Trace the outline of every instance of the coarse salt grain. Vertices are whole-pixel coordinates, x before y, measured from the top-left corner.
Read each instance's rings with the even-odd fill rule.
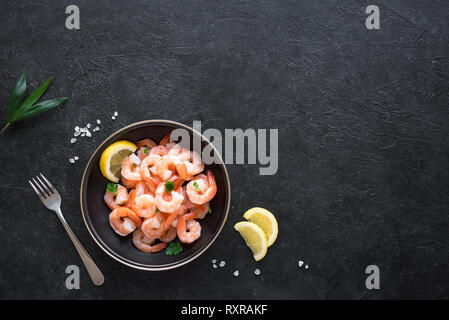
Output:
[[[117,118],[114,116],[113,115],[111,119],[114,120]]]
[[[116,117],[118,116],[118,112],[116,110],[114,113],[115,118]]]
[[[76,142],[78,140],[76,138],[72,138],[70,141],[72,144]]]
[[[217,268],[217,265],[215,264],[213,264],[213,268]]]
[[[216,259],[212,259],[211,261],[212,263],[216,263],[218,261]]]
[[[79,131],[80,130],[79,126],[76,126],[75,129],[75,131]]]
[[[256,275],[260,275],[260,270],[259,269],[255,269],[254,274]]]
[[[303,261],[298,261],[299,268],[300,267],[302,267],[304,263]]]
[[[74,160],[78,160],[80,158],[78,156],[74,156]]]
[[[101,124],[101,120],[99,119],[97,119],[96,122],[97,124]]]
[[[69,161],[70,163],[74,163],[76,161],[74,159],[70,158]]]
[[[224,267],[226,263],[225,261],[221,261],[219,265],[220,267]]]
[[[307,265],[306,264],[305,269],[308,269],[309,266]]]
[[[91,126],[91,124],[89,123],[85,126],[88,128],[92,127]]]
[[[239,275],[239,271],[237,270],[232,274],[236,277],[240,276]]]

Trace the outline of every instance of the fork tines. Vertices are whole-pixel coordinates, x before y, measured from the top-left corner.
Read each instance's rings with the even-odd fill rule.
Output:
[[[36,193],[41,199],[41,200],[45,199],[50,196],[57,192],[53,185],[45,178],[41,172],[39,176],[41,177],[37,176],[28,181]]]

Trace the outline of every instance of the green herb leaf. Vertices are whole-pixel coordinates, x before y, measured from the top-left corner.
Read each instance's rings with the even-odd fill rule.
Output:
[[[170,242],[165,252],[168,256],[176,255],[182,252],[183,250],[182,246],[181,245],[178,241],[174,241]]]
[[[12,123],[20,121],[40,114],[60,104],[68,99],[67,97],[44,101],[36,103],[46,91],[52,80],[52,76],[42,85],[34,91],[23,101],[25,94],[27,85],[26,84],[26,74],[22,73],[11,94],[8,105],[7,122],[4,128],[0,132],[1,133]]]
[[[144,153],[147,154],[149,150],[147,147],[144,147]]]
[[[172,181],[167,181],[165,184],[165,192],[168,193],[170,192],[174,189],[175,185],[174,187],[174,182]]]
[[[157,207],[155,211],[156,213],[160,211],[159,210]]]
[[[208,213],[211,214],[212,212],[212,210],[210,206],[208,209]]]
[[[196,181],[194,183],[193,181],[193,186],[194,186],[196,191],[200,191],[199,187]]]
[[[136,163],[132,163],[133,167],[136,168],[137,166],[137,164]]]
[[[112,183],[108,183],[107,186],[107,191],[111,192],[112,193],[116,194],[118,186],[117,184]]]
[[[26,74],[27,73],[23,72],[15,86],[9,100],[8,107],[7,119],[11,119],[10,118],[15,111],[19,108],[22,103],[23,102],[26,91]]]

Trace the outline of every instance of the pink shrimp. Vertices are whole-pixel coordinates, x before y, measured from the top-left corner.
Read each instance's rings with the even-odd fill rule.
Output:
[[[162,182],[156,187],[155,197],[155,201],[158,208],[163,212],[172,213],[179,210],[184,200],[182,193],[181,187],[178,187],[171,191],[167,193],[166,190],[166,182]]]
[[[201,173],[204,169],[204,164],[201,159],[201,157],[198,153],[191,151],[187,151],[187,159],[184,155],[176,161],[176,168],[178,173],[183,179],[187,180],[191,180],[194,175]]]
[[[133,181],[138,181],[142,180],[139,169],[140,164],[140,160],[135,154],[131,154],[131,155],[125,158],[122,163],[122,167],[121,174],[126,180]]]
[[[155,203],[154,198],[152,195],[148,194],[141,194],[143,195],[136,196],[134,200],[134,205],[133,207],[136,214],[140,217],[144,218],[148,218],[154,215],[156,210],[156,206]]]
[[[119,207],[111,212],[109,215],[109,221],[111,226],[116,233],[122,236],[125,236],[129,234],[134,231],[136,227],[140,226],[141,222],[140,218],[131,210],[125,207]]]
[[[156,239],[163,235],[165,231],[162,214],[159,212],[157,213],[151,217],[144,220],[141,227],[142,232],[149,238]]]
[[[115,210],[116,209],[122,205],[128,202],[129,198],[128,192],[126,188],[118,184],[117,185],[117,189],[115,193],[106,190],[104,197],[104,200],[106,204],[111,210]]]
[[[189,209],[189,213],[191,212],[196,213],[196,219],[204,219],[208,213],[209,211],[209,202],[206,203],[202,205],[196,205]]]
[[[169,155],[165,155],[158,160],[155,166],[153,166],[150,170],[153,174],[158,176],[164,181],[165,181],[171,178],[175,173],[176,168],[171,157]]]
[[[151,149],[157,146],[157,145],[153,140],[149,139],[145,139],[138,141],[136,144],[138,148],[137,155],[141,161],[146,157],[148,156]]]
[[[133,244],[141,251],[147,253],[155,253],[160,251],[166,248],[167,244],[166,242],[162,242],[154,245],[155,239],[153,239],[146,237],[144,233],[139,229],[138,229],[134,231],[133,236]]]
[[[171,132],[167,134],[160,140],[159,145],[166,146],[167,143],[170,142]]]
[[[125,177],[121,176],[121,181],[123,185],[126,189],[131,189],[136,187],[136,183],[139,181],[135,181],[127,180]]]
[[[161,156],[161,157],[167,154],[168,154],[168,149],[164,146],[158,145],[160,146],[155,147],[150,150],[150,154],[153,154]]]
[[[212,171],[208,170],[207,172],[207,176],[203,174],[200,174],[196,176],[188,183],[186,188],[186,192],[191,202],[195,204],[201,205],[211,200],[215,195],[217,191],[217,187],[214,175],[213,175]]]
[[[136,183],[135,188],[136,196],[140,196],[140,195],[149,193],[148,187],[146,183],[142,181],[140,181]]]
[[[159,240],[163,242],[170,242],[176,238],[177,234],[177,228],[172,226],[160,237],[159,236]]]
[[[189,213],[179,218],[177,226],[177,234],[180,241],[186,243],[191,243],[197,240],[201,235],[201,228],[200,224],[193,219],[196,217],[196,213]]]
[[[160,179],[156,177],[151,173],[151,169],[155,167],[161,158],[159,155],[153,154],[151,154],[143,160],[140,166],[140,175],[143,180],[147,183],[148,187],[155,189],[156,185],[160,183]]]

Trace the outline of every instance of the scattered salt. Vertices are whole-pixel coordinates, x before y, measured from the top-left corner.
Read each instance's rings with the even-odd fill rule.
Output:
[[[76,142],[78,140],[76,138],[72,138],[70,141],[72,144]]]
[[[81,137],[83,137],[87,134],[84,132],[83,132],[81,133]]]
[[[116,117],[118,116],[118,112],[116,110],[113,115]]]
[[[86,126],[88,128],[92,127],[91,126],[89,122]]]
[[[219,265],[220,267],[224,267],[226,263],[225,261],[221,261]]]
[[[101,130],[100,129],[98,126],[94,128],[93,131],[94,132]]]
[[[74,160],[78,160],[80,158],[78,156],[74,156]]]
[[[91,133],[88,131],[87,130],[86,135],[87,137],[91,137]]]
[[[212,259],[211,262],[215,264],[217,261],[216,259]]]
[[[240,276],[239,275],[239,271],[237,270],[232,274],[236,277]]]
[[[302,267],[304,263],[303,261],[298,261],[299,268],[300,267]]]
[[[217,268],[217,265],[215,264],[213,264],[213,268]]]
[[[309,266],[307,265],[305,265],[305,269],[308,269]]]
[[[97,119],[96,122],[97,124],[101,124],[101,123],[100,119]]]
[[[114,120],[117,118],[114,116],[113,115],[111,119]]]
[[[70,163],[74,163],[76,161],[74,159],[70,158],[69,161]]]
[[[255,269],[254,274],[258,276],[259,274],[260,276],[260,270],[259,269]]]
[[[81,134],[81,132],[80,131],[76,131],[75,133],[74,131],[74,135],[75,137]]]
[[[80,130],[79,126],[76,126],[75,129],[75,131],[79,131]]]

